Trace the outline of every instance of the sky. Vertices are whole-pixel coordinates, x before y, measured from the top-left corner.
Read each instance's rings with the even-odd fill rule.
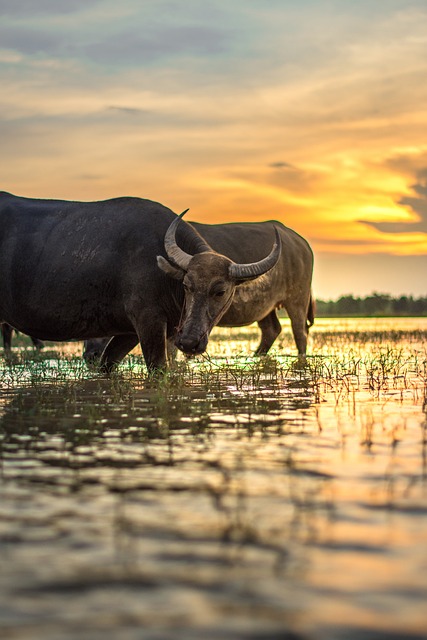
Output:
[[[178,213],[189,207],[188,219],[209,223],[277,219],[308,239],[316,256],[313,286],[316,297],[331,299],[348,294],[364,296],[375,292],[402,295],[427,296],[427,2],[423,0],[208,0],[63,0],[0,0],[0,189],[28,197],[100,200],[127,194],[157,200]]]

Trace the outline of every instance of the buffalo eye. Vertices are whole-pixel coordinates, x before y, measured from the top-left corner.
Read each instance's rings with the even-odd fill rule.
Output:
[[[213,296],[217,298],[220,298],[224,296],[225,295],[225,291],[226,290],[220,289],[213,291]]]

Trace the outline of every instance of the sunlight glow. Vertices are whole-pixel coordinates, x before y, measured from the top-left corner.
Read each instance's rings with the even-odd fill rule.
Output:
[[[361,5],[328,3],[322,11],[314,1],[301,4],[220,3],[214,8],[190,3],[176,12],[160,13],[154,4],[124,0],[119,7],[110,0],[97,5],[76,2],[60,10],[50,2],[24,11],[11,5],[2,18],[0,60],[0,131],[2,142],[2,189],[22,196],[79,200],[99,200],[128,194],[158,201],[178,212],[190,206],[192,219],[208,223],[278,219],[308,239],[316,253],[329,252],[347,260],[348,255],[422,256],[427,255],[427,146],[425,142],[427,91],[426,74],[427,8],[415,0],[372,11]]]

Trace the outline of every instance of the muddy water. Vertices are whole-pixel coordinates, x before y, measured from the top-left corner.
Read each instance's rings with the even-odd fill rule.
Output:
[[[149,383],[138,360],[129,360],[117,377],[106,379],[85,371],[76,359],[48,350],[41,360],[19,360],[7,366],[0,356],[0,637],[26,640],[125,639],[325,639],[427,638],[427,425],[426,421],[427,321],[376,326],[360,321],[341,326],[322,320],[311,338],[311,357],[306,368],[295,367],[290,338],[284,335],[274,356],[261,365],[243,355],[257,340],[256,331],[216,331],[208,358],[191,363],[166,382]]]

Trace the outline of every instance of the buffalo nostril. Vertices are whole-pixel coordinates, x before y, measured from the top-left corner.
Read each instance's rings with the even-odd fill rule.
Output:
[[[181,350],[185,352],[194,352],[196,349],[195,343],[193,341],[185,340],[181,339],[177,341],[176,346]]]
[[[200,354],[205,350],[206,346],[200,339],[182,336],[179,336],[175,342],[176,347],[186,354]]]

